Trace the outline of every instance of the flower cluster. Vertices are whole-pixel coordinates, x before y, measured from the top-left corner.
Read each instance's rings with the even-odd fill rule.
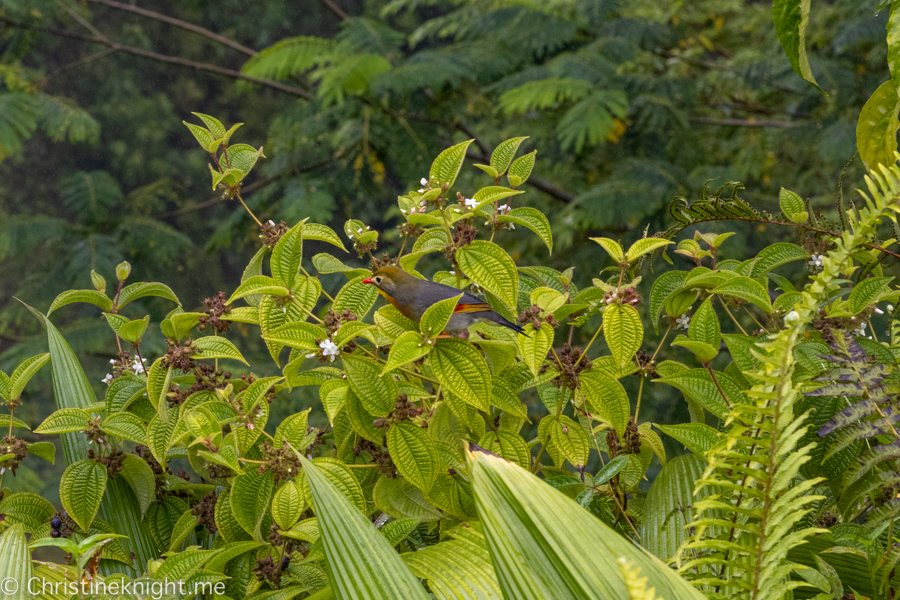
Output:
[[[548,357],[557,369],[559,373],[559,376],[550,381],[557,387],[566,387],[573,390],[580,388],[579,376],[582,371],[590,369],[592,365],[591,361],[583,354],[580,348],[571,346],[571,344],[566,343],[558,354],[550,354]]]
[[[183,345],[171,339],[167,339],[166,342],[169,347],[163,359],[162,364],[165,368],[170,366],[174,369],[180,369],[185,375],[193,369],[195,365],[193,357],[202,353],[202,350],[196,346],[192,339],[187,339]]]
[[[218,531],[215,522],[215,507],[218,498],[214,490],[201,497],[200,501],[191,508],[191,514],[199,519],[199,524],[205,527],[210,534],[214,534]]]
[[[604,304],[610,304],[614,303],[633,306],[638,304],[643,300],[634,287],[630,287],[628,288],[609,291],[604,294],[603,298]]]
[[[262,236],[264,245],[270,248],[274,248],[283,235],[290,229],[284,221],[282,221],[277,225],[271,220],[270,220],[262,226]]]
[[[3,443],[0,447],[0,455],[13,455],[12,457],[0,462],[0,475],[9,469],[15,477],[17,468],[27,455],[27,444],[24,440],[20,440],[12,436],[8,436],[3,439]]]
[[[50,520],[51,530],[49,535],[53,538],[68,538],[76,529],[77,525],[66,511],[58,511]]]
[[[215,297],[204,299],[205,311],[206,315],[199,318],[200,325],[198,329],[203,332],[209,324],[217,334],[230,331],[230,321],[220,319],[231,312],[231,307],[226,302],[225,293],[220,291]]]
[[[419,416],[423,413],[423,409],[414,405],[408,398],[407,394],[402,394],[398,396],[398,400],[395,404],[395,408],[389,416],[375,419],[373,423],[374,427],[379,429],[388,427],[390,424],[413,419]]]
[[[262,473],[268,471],[272,473],[275,479],[274,484],[277,486],[280,481],[295,476],[299,473],[301,466],[300,460],[287,441],[284,441],[281,448],[275,448],[269,442],[265,442],[259,446],[264,464],[259,467],[256,473]]]
[[[314,358],[318,356],[320,362],[327,362],[325,361],[335,362],[336,358],[340,355],[340,348],[330,339],[316,339],[317,342],[321,350],[320,353],[310,353],[306,355],[306,358]]]
[[[553,314],[549,314],[542,318],[543,309],[538,304],[532,304],[529,308],[524,310],[517,320],[521,324],[531,322],[533,329],[537,330],[541,328],[542,320],[554,327],[559,325]]]
[[[132,372],[139,375],[145,373],[145,366],[142,360],[138,357],[131,357],[128,352],[123,352],[119,354],[117,359],[110,359],[110,364],[112,365],[113,373],[108,373],[100,382],[110,385],[112,381],[126,371]]]

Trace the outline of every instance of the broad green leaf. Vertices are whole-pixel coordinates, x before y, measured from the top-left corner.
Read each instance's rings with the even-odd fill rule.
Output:
[[[468,452],[468,458],[477,507],[500,587],[505,597],[526,600],[577,598],[628,598],[628,591],[616,561],[621,557],[635,564],[661,597],[674,600],[702,600],[703,596],[667,566],[618,534],[574,501],[527,471],[500,458],[478,452]]]
[[[713,298],[709,297],[703,303],[691,319],[689,326],[689,333],[690,340],[707,344],[717,351],[721,342],[721,327],[719,321],[712,304]]]
[[[747,276],[755,280],[777,267],[795,260],[808,260],[810,256],[808,252],[798,245],[786,242],[779,242],[766,247],[753,259],[741,264],[737,270],[740,275]]]
[[[553,314],[558,310],[565,305],[568,299],[568,295],[549,287],[542,286],[535,289],[531,292],[531,300],[532,304],[536,304],[543,310],[545,315]]]
[[[530,323],[524,326],[525,331],[524,335],[517,335],[517,341],[518,347],[521,355],[533,374],[537,376],[541,367],[547,358],[548,353],[553,343],[554,333],[552,326],[546,322],[541,324],[540,329],[534,331],[533,324]]]
[[[240,352],[231,341],[219,336],[207,336],[194,340],[194,345],[203,351],[198,358],[207,359],[231,359],[239,361],[249,365]]]
[[[50,360],[50,353],[45,353],[27,359],[20,364],[11,375],[10,380],[9,398],[13,400],[19,399],[23,390],[32,377]]]
[[[134,320],[124,324],[119,328],[118,333],[123,340],[133,344],[139,343],[149,325],[150,315],[144,317],[144,319]]]
[[[693,352],[702,363],[708,363],[718,355],[719,347],[705,342],[692,340],[682,335],[678,335],[671,345],[683,347]]]
[[[437,188],[449,189],[453,184],[463,164],[468,147],[475,140],[469,140],[453,146],[440,153],[431,166],[429,178],[431,185]]]
[[[390,426],[387,433],[387,445],[391,458],[401,475],[417,487],[426,492],[431,489],[437,476],[441,464],[437,449],[425,430],[411,422],[399,422]]]
[[[180,312],[182,313],[172,314],[167,320],[172,330],[170,335],[167,334],[167,337],[171,337],[179,341],[189,334],[194,327],[199,324],[199,320],[205,315],[203,313],[189,312]]]
[[[428,600],[428,596],[419,582],[389,543],[368,518],[359,512],[319,468],[299,454],[310,489],[319,523],[321,539],[325,553],[331,587],[338,598],[365,600],[380,600],[391,598],[410,600]]]
[[[656,278],[651,289],[649,301],[649,305],[650,317],[654,326],[655,333],[659,333],[658,323],[664,307],[668,299],[682,289],[687,274],[681,271],[668,271]]]
[[[494,453],[504,458],[525,469],[531,469],[531,454],[528,446],[526,442],[519,434],[506,431],[489,431],[479,440],[478,445],[489,451]]]
[[[299,271],[303,249],[303,238],[302,234],[305,224],[302,220],[285,233],[284,233],[274,247],[270,261],[270,268],[274,279],[281,285],[288,288],[293,287],[297,275]]]
[[[344,380],[333,380],[322,383],[319,389],[319,393],[322,404],[331,424],[334,425],[338,415],[342,408],[346,405],[348,392],[350,391],[349,384]],[[380,436],[376,438],[380,442]],[[367,440],[370,436],[365,436]],[[296,447],[298,445],[291,443]],[[351,418],[351,426],[353,420]]]
[[[386,417],[393,409],[398,397],[398,388],[396,382],[390,374],[381,375],[382,369],[378,363],[370,359],[354,355],[344,355],[342,359],[347,378],[351,388],[358,397],[367,411],[375,417]]]
[[[275,376],[257,379],[249,385],[242,395],[242,407],[245,412],[249,412],[257,406],[266,401],[266,396],[271,388],[282,380],[282,377]]]
[[[719,418],[723,418],[729,410],[729,406],[738,403],[746,403],[746,397],[738,384],[724,373],[716,372],[714,382],[707,369],[693,369],[652,381],[672,385],[696,401],[707,410]]]
[[[131,321],[126,317],[117,314],[109,313],[104,313],[104,317],[116,335],[119,335],[120,328]]]
[[[160,410],[159,406],[167,402],[168,393],[172,378],[172,366],[164,366],[165,357],[160,357],[154,361],[148,372],[147,389],[148,397],[153,406]]]
[[[393,343],[386,363],[380,374],[386,374],[393,370],[416,360],[428,354],[431,349],[431,345],[422,339],[422,335],[415,331],[407,331],[399,336]]]
[[[360,514],[368,514],[368,507],[367,500],[359,480],[352,470],[343,461],[329,457],[316,457],[312,462],[328,480],[332,483]],[[299,483],[307,502],[311,507],[313,499],[308,479],[303,478]]]
[[[628,454],[623,456],[619,456],[609,461],[593,476],[594,484],[597,485],[601,485],[608,482],[625,469],[629,462],[629,458]]]
[[[628,305],[610,304],[604,313],[603,320],[604,335],[619,370],[623,369],[639,349],[643,339],[643,329],[639,315],[633,307]]]
[[[278,448],[282,447],[284,441],[286,441],[299,450],[303,450],[300,446],[307,434],[308,424],[308,416],[311,409],[296,413],[286,418],[277,426],[274,438],[274,446]]]
[[[86,459],[71,464],[62,475],[60,482],[60,498],[64,508],[72,518],[84,531],[88,530],[98,511],[106,489],[107,481],[106,467],[93,460]]]
[[[495,376],[492,381],[492,387],[490,403],[506,413],[524,418],[527,418],[527,406],[520,401],[515,391],[508,382],[503,379]]]
[[[275,522],[281,529],[288,529],[296,523],[306,507],[300,488],[292,480],[288,480],[281,485],[275,492],[272,503],[272,515]]]
[[[335,313],[341,313],[345,310],[349,310],[361,320],[370,311],[378,296],[378,290],[376,286],[362,283],[363,280],[371,275],[365,274],[356,277],[348,282],[338,293],[335,299],[332,307]]]
[[[767,291],[759,282],[749,277],[738,277],[730,280],[712,289],[712,293],[741,299],[752,303],[767,313],[773,312],[773,308]]]
[[[502,142],[496,147],[491,156],[490,161],[490,165],[497,173],[496,177],[502,176],[509,167],[520,145],[529,136],[510,138]]]
[[[564,414],[553,420],[550,430],[550,443],[554,445],[561,455],[577,469],[583,469],[589,457],[590,447],[589,437],[580,424],[574,421]]]
[[[396,339],[401,335],[409,331],[418,332],[419,328],[418,324],[403,315],[393,305],[387,305],[380,308],[374,315],[374,321],[381,332],[390,339]]]
[[[223,167],[228,166],[226,170],[226,180],[228,180],[228,173],[235,170],[239,170],[239,174],[233,179],[228,182],[233,185],[242,179],[250,172],[260,156],[265,157],[262,147],[256,149],[246,144],[235,144],[223,150],[223,159],[220,160]]]
[[[805,222],[809,215],[806,214],[805,205],[801,197],[794,192],[782,187],[779,196],[780,208],[789,221],[798,222],[794,220],[799,218],[799,222]],[[801,218],[804,214],[806,217]]]
[[[165,418],[161,418],[160,415],[156,415],[149,422],[147,428],[147,445],[155,459],[165,468],[167,461],[167,457],[168,451],[171,446],[176,425]]]
[[[810,0],[774,0],[773,11],[773,16],[776,32],[783,48],[792,67],[797,74],[822,93],[827,96],[817,83],[810,67],[806,47],[806,29],[809,20]]]
[[[597,416],[615,429],[619,435],[623,435],[630,416],[630,406],[627,394],[619,381],[595,367],[579,374],[581,385],[587,399]]]
[[[414,253],[426,251],[431,252],[438,251],[442,251],[451,241],[446,231],[441,228],[438,228],[425,231],[416,241],[413,246],[412,252]]]
[[[145,514],[150,505],[156,498],[156,479],[152,469],[144,460],[133,454],[125,454],[123,464],[122,462],[123,469],[119,474],[128,484],[131,488],[139,504],[141,515]]]
[[[900,29],[897,24],[900,24],[900,7],[894,0],[890,0],[886,3],[890,4],[890,13],[887,25],[887,53],[888,65],[892,80],[895,88],[900,88]]]
[[[873,277],[865,279],[854,286],[848,298],[850,309],[853,315],[857,315],[870,305],[875,303],[885,290],[893,279],[893,277]]]
[[[616,263],[620,263],[624,261],[625,257],[624,251],[619,243],[614,240],[607,238],[589,238],[593,241],[599,244],[609,255]]]
[[[231,506],[235,519],[245,532],[260,540],[261,536],[260,526],[269,507],[273,492],[274,477],[270,470],[258,474],[255,468],[251,468],[236,477],[232,482],[231,499]]]
[[[279,284],[274,278],[258,275],[249,278],[242,282],[229,299],[227,304],[231,304],[236,300],[246,296],[262,294],[284,297],[289,295],[291,290],[287,287]]]
[[[208,151],[212,146],[216,139],[216,137],[206,129],[186,121],[182,121],[184,125],[188,128],[199,144],[204,149]]]
[[[28,453],[39,457],[55,465],[56,446],[51,442],[38,442],[34,443],[28,443],[27,450]]]
[[[304,240],[315,240],[329,243],[337,247],[346,252],[346,248],[340,238],[330,227],[316,223],[305,223],[302,234]]]
[[[50,520],[56,512],[56,508],[47,500],[36,494],[20,492],[18,493],[8,493],[0,503],[0,514],[6,515],[4,522],[9,525],[17,523],[24,525],[26,532],[34,534],[48,526]]]
[[[445,388],[456,394],[468,404],[480,408],[486,404],[491,396],[491,374],[487,364],[479,352],[470,344],[458,339],[438,339],[429,357],[429,364],[436,378]]]
[[[505,250],[492,242],[481,240],[477,240],[457,251],[456,257],[460,267],[470,279],[486,290],[494,294],[509,307],[515,307],[517,302],[519,283],[518,272],[514,263]]]
[[[509,182],[512,187],[517,187],[526,181],[529,177],[534,167],[537,150],[520,157],[511,163],[507,177]]]
[[[316,340],[323,340],[329,338],[327,330],[320,326],[306,322],[290,322],[263,333],[263,338],[270,343],[274,343],[280,346],[284,345],[303,350],[319,350],[319,344]]]
[[[652,237],[638,240],[632,244],[625,255],[625,259],[630,263],[634,262],[643,255],[653,252],[657,249],[675,243],[670,240]]]
[[[108,416],[102,423],[101,428],[104,433],[140,444],[146,444],[146,426],[142,420],[132,413],[122,412]]]
[[[28,589],[35,589],[34,571],[24,527],[20,522],[7,528],[0,536],[0,581],[5,582],[0,593],[1,600],[23,600],[34,598]],[[14,584],[10,588],[10,583]]]
[[[340,413],[345,414],[353,431],[362,437],[376,444],[382,445],[384,442],[385,430],[374,427],[375,416],[368,412],[360,398],[349,387],[341,389],[336,386],[334,390],[329,390],[326,400],[330,403],[329,408],[335,415],[334,421],[338,422]],[[339,408],[332,408],[330,404],[337,404],[343,401],[343,411]]]
[[[151,296],[164,298],[172,301],[180,306],[181,304],[179,300],[172,290],[167,286],[161,283],[151,282],[139,282],[124,287],[119,295],[116,309],[120,309],[132,301],[141,298]]]
[[[551,254],[553,249],[552,231],[548,220],[545,215],[536,209],[529,207],[519,207],[513,209],[506,213],[497,217],[499,221],[505,223],[510,223],[523,226],[533,231],[546,245]]]
[[[56,411],[50,415],[35,429],[35,433],[46,434],[54,434],[67,433],[86,430],[92,418],[90,414],[86,411],[79,409],[69,408],[71,409],[61,409]]]
[[[500,186],[490,186],[481,189],[471,198],[477,202],[473,210],[477,210],[488,204],[500,201],[510,197],[524,193],[523,191],[519,191]]]
[[[173,526],[168,549],[169,552],[176,552],[180,550],[181,543],[192,533],[199,523],[199,517],[193,515],[192,512],[189,511],[182,514]]]
[[[439,301],[429,307],[422,316],[419,326],[423,336],[433,338],[443,332],[459,301],[462,297],[462,292],[457,296]]]
[[[51,304],[47,312],[48,316],[58,309],[66,305],[74,303],[89,303],[96,306],[105,312],[111,311],[113,307],[112,300],[103,293],[95,290],[69,290],[58,295]]]
[[[334,335],[334,341],[336,345],[341,346],[346,344],[356,337],[360,337],[368,340],[376,345],[376,339],[374,333],[374,326],[360,321],[349,321],[343,323]]]
[[[382,477],[377,480],[372,493],[374,503],[377,508],[394,518],[415,518],[422,521],[436,521],[442,518],[443,514],[428,501],[421,490],[402,478],[394,478]]]
[[[716,442],[718,438],[718,434],[715,429],[703,423],[684,423],[686,424],[664,425],[655,425],[662,431],[682,444],[693,453],[699,455],[704,455]]]
[[[223,138],[226,134],[226,130],[223,124],[217,118],[198,112],[191,112],[196,116],[201,119],[214,137],[214,139]]]

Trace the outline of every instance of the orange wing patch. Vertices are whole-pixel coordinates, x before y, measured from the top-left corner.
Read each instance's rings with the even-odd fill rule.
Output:
[[[461,303],[456,305],[453,312],[456,313],[480,312],[489,311],[493,310],[488,303],[471,303],[463,304]]]

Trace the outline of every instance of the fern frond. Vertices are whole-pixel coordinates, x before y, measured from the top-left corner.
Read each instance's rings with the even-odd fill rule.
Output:
[[[247,61],[241,69],[242,73],[249,76],[279,80],[286,80],[306,72],[328,60],[338,46],[337,42],[328,39],[309,36],[301,36],[282,40],[258,53]]]
[[[0,161],[22,150],[24,140],[30,137],[38,125],[37,119],[40,109],[35,96],[18,92],[0,94]]]
[[[531,110],[555,107],[566,101],[579,101],[590,95],[593,89],[593,85],[584,79],[567,78],[550,78],[528,82],[502,94],[499,99],[498,111],[507,114],[522,113]]]
[[[567,149],[574,148],[575,152],[580,152],[585,145],[596,145],[609,138],[616,128],[616,119],[624,119],[629,107],[628,99],[624,92],[617,90],[604,90],[595,92],[569,109],[559,122],[557,126],[558,137],[563,148]]]
[[[81,108],[73,101],[68,98],[39,94],[35,97],[41,108],[40,119],[40,126],[48,136],[55,141],[62,141],[67,139],[70,143],[83,142],[93,144],[98,141],[100,133],[100,125],[91,115]]]

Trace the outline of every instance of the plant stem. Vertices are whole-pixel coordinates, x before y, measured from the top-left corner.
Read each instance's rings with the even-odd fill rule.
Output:
[[[644,381],[646,377],[642,374],[639,385],[639,390],[637,399],[636,404],[634,417],[635,423],[637,423],[642,396],[643,389],[644,385]]]
[[[261,229],[263,226],[259,219],[257,218],[241,197],[240,192],[235,187],[231,188],[233,194],[240,202],[248,213],[254,220]]]
[[[728,308],[724,300],[720,298],[719,299],[722,305],[726,312],[741,332],[745,335],[749,335],[743,328]]]

